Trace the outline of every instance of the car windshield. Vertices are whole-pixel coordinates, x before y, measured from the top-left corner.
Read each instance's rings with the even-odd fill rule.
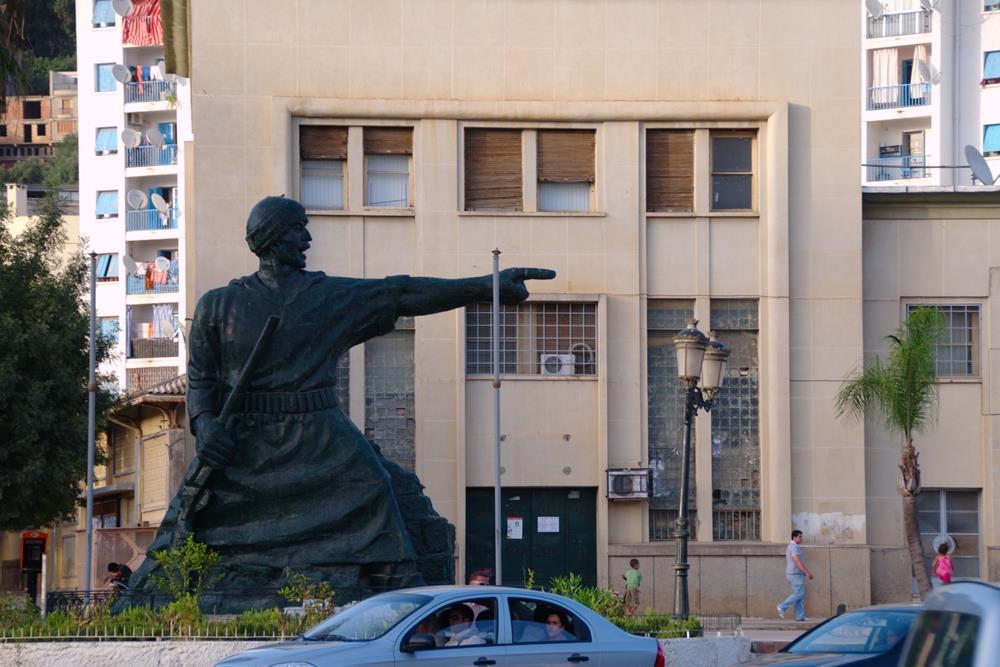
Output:
[[[819,653],[843,653],[848,654],[871,653],[881,653],[892,649],[904,639],[916,617],[916,613],[896,611],[879,611],[874,610],[847,613],[838,617],[808,633],[792,646],[787,649],[788,653],[798,654]]]
[[[369,641],[380,637],[416,610],[428,603],[433,598],[423,595],[395,593],[388,593],[369,598],[329,618],[307,631],[302,637],[307,640]]]

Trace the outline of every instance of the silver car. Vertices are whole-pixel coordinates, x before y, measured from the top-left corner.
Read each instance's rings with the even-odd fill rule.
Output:
[[[471,586],[441,586],[410,589],[376,595],[327,619],[296,640],[261,646],[229,657],[217,663],[217,667],[290,667],[435,665],[520,666],[576,665],[586,663],[586,667],[665,667],[663,651],[657,640],[628,634],[588,608],[562,596],[516,588]]]
[[[925,602],[904,647],[900,667],[996,667],[1000,662],[1000,587],[978,580],[955,580],[950,584],[944,585],[934,591]]]

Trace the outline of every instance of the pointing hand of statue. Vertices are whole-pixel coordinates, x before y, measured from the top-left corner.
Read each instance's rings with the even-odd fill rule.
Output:
[[[550,280],[556,277],[556,271],[548,269],[519,267],[504,269],[499,273],[500,287],[500,297],[502,302],[508,304],[518,303],[525,300],[529,296],[529,292],[524,283],[528,280]]]
[[[206,415],[202,415],[197,418],[197,454],[206,465],[215,468],[224,467],[231,459],[236,445],[225,428],[217,418]]]

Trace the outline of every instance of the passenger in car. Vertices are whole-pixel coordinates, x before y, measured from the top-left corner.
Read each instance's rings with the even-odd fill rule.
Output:
[[[478,633],[473,621],[473,611],[463,603],[449,609],[448,617],[449,626],[446,631],[448,639],[443,646],[447,647],[485,644],[485,639]]]
[[[565,615],[562,612],[552,611],[546,616],[546,641],[571,641],[576,640],[574,636],[565,630],[567,623]]]

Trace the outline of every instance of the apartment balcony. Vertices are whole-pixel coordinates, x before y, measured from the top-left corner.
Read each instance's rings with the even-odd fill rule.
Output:
[[[931,83],[917,83],[915,84],[905,84],[871,87],[867,88],[867,110],[873,110],[898,109],[927,106],[931,104]]]
[[[926,166],[929,155],[911,155],[909,156],[900,156],[876,158],[868,158],[866,164],[866,181],[872,182],[926,178],[930,177],[931,173]]]
[[[176,81],[151,80],[149,81],[136,81],[125,84],[125,104],[135,103],[168,102],[176,97]]]
[[[165,214],[161,214],[157,209],[127,210],[126,215],[126,231],[130,232],[143,231],[174,230],[178,228],[178,210],[172,206]]]
[[[129,395],[141,392],[176,378],[178,374],[178,366],[146,366],[146,367],[126,368],[126,389]]]
[[[149,145],[144,145],[133,148],[126,149],[126,167],[147,167],[168,166],[177,164],[177,144],[167,144],[160,147]]]
[[[159,283],[147,282],[145,276],[127,275],[127,295],[144,295],[178,293],[178,284],[176,274],[170,274],[166,283]]]
[[[891,37],[898,37],[932,32],[932,17],[931,12],[918,10],[906,12],[884,14],[878,18],[868,17],[867,23],[866,38],[873,39]]]
[[[177,357],[179,353],[178,341],[173,338],[140,338],[136,337],[131,340],[131,351],[130,358],[166,358]]]

